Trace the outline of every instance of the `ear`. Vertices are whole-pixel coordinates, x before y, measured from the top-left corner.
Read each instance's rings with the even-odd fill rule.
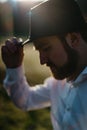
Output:
[[[69,33],[66,35],[66,39],[67,43],[70,47],[74,48],[74,49],[78,47],[80,39],[80,34],[78,33],[72,32],[74,33]]]

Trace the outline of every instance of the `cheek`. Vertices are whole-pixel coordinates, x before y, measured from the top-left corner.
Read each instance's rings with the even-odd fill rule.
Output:
[[[57,49],[56,47],[55,52],[54,50],[51,54],[51,58],[50,56],[51,59],[56,65],[61,66],[65,64],[66,63],[67,63],[68,58],[67,54],[64,49]]]

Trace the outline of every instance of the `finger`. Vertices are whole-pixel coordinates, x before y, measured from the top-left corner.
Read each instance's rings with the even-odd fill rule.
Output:
[[[11,54],[7,47],[6,46],[2,46],[1,49],[1,55],[3,56],[4,55],[8,56],[11,55]]]
[[[5,44],[8,49],[11,53],[14,53],[17,49],[18,48],[14,45],[16,44],[12,44],[14,43],[9,39],[7,40],[6,40]]]
[[[18,44],[18,39],[15,37],[14,36],[11,40],[13,44],[16,44],[14,45]]]
[[[18,39],[19,45],[21,45],[22,47],[23,40],[24,39],[20,38]]]
[[[5,42],[6,47],[8,45],[9,44],[7,43],[12,44],[11,40],[9,39],[8,38]]]
[[[14,37],[11,39],[14,44],[18,47],[21,46],[22,48],[23,39],[22,38],[18,38],[18,39],[15,37]]]
[[[20,43],[24,41],[22,40],[24,39],[20,38],[18,40]]]
[[[9,52],[7,47],[6,46],[2,46],[1,49],[1,56],[3,61],[7,68],[8,67],[9,69],[10,65],[10,63],[9,65],[10,61],[9,58],[11,55],[11,53]]]

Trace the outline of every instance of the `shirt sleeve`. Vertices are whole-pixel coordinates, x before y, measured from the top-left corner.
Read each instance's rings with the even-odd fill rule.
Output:
[[[21,66],[15,69],[7,69],[6,72],[6,78],[4,80],[4,87],[6,90],[8,94],[9,95],[16,106],[23,110],[29,110],[38,109],[46,107],[49,107],[51,103],[50,98],[51,81],[51,78],[46,80],[44,83],[45,84],[33,86],[31,87],[28,83],[24,74],[24,71],[22,66]]]

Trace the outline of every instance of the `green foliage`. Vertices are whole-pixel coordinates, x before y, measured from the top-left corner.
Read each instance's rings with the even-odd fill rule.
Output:
[[[36,111],[25,112],[20,110],[14,106],[14,105],[11,101],[11,100],[8,96],[3,87],[1,83],[0,85],[0,130],[46,130],[46,129],[50,130],[52,126],[51,125],[50,118],[49,109],[38,110]]]

